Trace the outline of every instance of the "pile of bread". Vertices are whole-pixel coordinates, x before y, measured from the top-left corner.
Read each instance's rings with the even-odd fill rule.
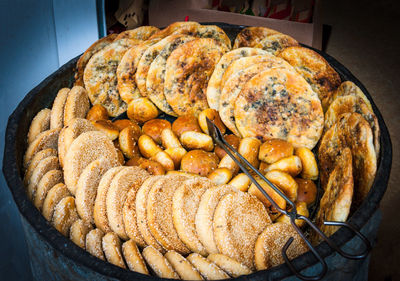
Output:
[[[318,226],[329,236],[338,228],[324,226],[324,220],[346,221],[352,205],[362,203],[371,187],[375,176],[379,149],[379,125],[368,100],[356,85],[348,81],[342,83],[339,76],[320,55],[299,45],[293,38],[270,29],[258,27],[245,28],[238,34],[231,51],[231,41],[218,26],[205,26],[192,22],[178,22],[162,30],[147,26],[103,38],[91,46],[78,61],[75,87],[60,89],[51,109],[43,109],[33,118],[28,135],[28,147],[24,156],[25,184],[28,197],[56,229],[93,255],[118,266],[142,273],[166,278],[187,279],[223,279],[247,274],[284,263],[280,250],[290,237],[295,237],[288,251],[289,258],[295,258],[309,249],[290,224],[289,219],[276,211],[269,202],[224,150],[214,144],[207,127],[206,116],[215,123],[229,143],[293,201],[299,214],[309,216],[308,208],[316,203],[317,188],[314,182],[320,178],[323,194],[315,220]],[[281,208],[287,208],[286,203],[269,185],[256,177],[263,188]],[[166,120],[157,118],[161,112],[177,117],[172,124]],[[312,149],[318,144],[319,168]],[[111,118],[126,112],[129,119]],[[318,243],[320,237],[310,234],[313,242]],[[295,221],[300,227],[303,221]]]

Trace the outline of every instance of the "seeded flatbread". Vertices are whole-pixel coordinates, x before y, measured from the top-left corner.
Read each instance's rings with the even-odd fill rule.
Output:
[[[263,39],[257,44],[253,47],[263,49],[274,55],[276,55],[281,51],[286,48],[292,46],[297,46],[300,44],[293,38],[285,34],[279,33],[275,33],[277,34],[272,34],[268,36]]]
[[[185,34],[201,38],[211,38],[216,40],[223,44],[229,49],[231,49],[231,42],[229,38],[223,30],[219,27],[215,25],[201,25],[199,26],[192,26],[189,28],[181,30],[179,30],[173,33],[174,34]]]
[[[159,31],[152,35],[149,39],[162,39],[170,35],[175,32],[175,34],[178,34],[180,32],[185,32],[186,29],[190,29],[193,26],[200,26],[200,24],[196,22],[192,22],[188,21],[189,22],[175,22],[171,24],[165,28]]]
[[[371,111],[373,111],[370,101],[368,99],[359,87],[352,82],[350,81],[345,81],[341,83],[341,84],[337,89],[332,96],[329,104],[334,101],[337,97],[351,95],[357,96],[363,99],[363,100]]]
[[[353,163],[354,189],[354,206],[359,205],[366,197],[373,183],[375,177],[377,166],[377,162],[376,155],[373,143],[373,133],[367,121],[359,113],[343,113],[338,120],[324,135],[320,144],[318,153],[321,185],[323,189],[326,189],[330,175],[334,168],[337,158],[346,147],[351,148]]]
[[[235,39],[233,48],[248,47],[254,47],[261,43],[261,41],[267,37],[275,34],[279,34],[279,32],[275,30],[264,27],[248,27],[243,29],[238,33],[238,34]]]
[[[127,107],[126,103],[121,98],[117,89],[117,78],[116,74],[117,68],[123,56],[128,49],[141,42],[137,40],[121,39],[110,44],[92,56],[85,68],[84,75],[84,83],[89,95],[92,104],[101,104],[106,108],[109,115],[110,116],[114,117],[126,111]]]
[[[35,116],[31,122],[28,133],[27,137],[28,139],[28,144],[32,143],[39,134],[50,129],[50,122],[51,110],[46,108],[38,112]]]
[[[257,63],[233,74],[228,78],[221,90],[219,109],[219,114],[221,119],[228,128],[236,135],[240,137],[241,136],[236,126],[234,114],[234,107],[236,99],[245,84],[248,81],[257,74],[265,70],[272,68],[280,67],[289,69],[293,68],[283,60],[275,57],[271,57],[265,56],[263,58],[264,62]],[[252,61],[251,56],[248,60]],[[272,58],[269,61],[268,58]]]
[[[171,44],[175,39],[179,37],[179,35],[171,35],[154,44],[147,48],[141,57],[138,64],[135,76],[136,84],[142,96],[147,96],[146,80],[149,68],[154,59],[157,57],[160,52],[167,44]]]
[[[88,62],[93,55],[114,41],[114,40],[117,36],[117,34],[111,34],[98,40],[91,45],[82,55],[79,59],[76,66],[75,80],[75,84],[73,85],[84,86],[83,76],[84,74],[84,70]]]
[[[141,26],[134,29],[121,32],[115,39],[115,40],[124,39],[145,40],[146,40],[155,33],[159,31],[160,30],[156,27],[152,26]]]
[[[277,138],[289,141],[295,147],[305,147],[312,149],[317,143],[322,133],[324,121],[323,113],[320,101],[317,95],[300,75],[292,71],[285,69],[270,69],[255,76],[247,82],[236,100],[234,112],[237,128],[243,137],[255,137],[263,141],[273,138]]]
[[[129,49],[122,58],[120,63],[117,68],[117,78],[118,82],[117,87],[122,100],[127,104],[128,104],[133,100],[141,97],[139,90],[136,84],[135,77],[136,70],[140,60],[143,54],[147,49],[150,46],[158,42],[161,39],[153,39],[142,42],[141,44]]]
[[[195,37],[184,35],[176,37],[176,39],[166,44],[157,57],[152,62],[148,71],[146,82],[147,93],[152,102],[162,111],[168,114],[173,116],[177,116],[168,103],[165,97],[164,92],[164,83],[165,79],[166,63],[168,58],[172,52],[174,50],[179,46],[185,43],[195,39]]]
[[[221,57],[228,49],[224,46],[219,44],[214,39],[204,38],[200,38],[184,44],[175,49],[167,60],[164,88],[164,93],[167,101],[174,111],[179,116],[187,114],[198,116],[200,112],[208,107],[206,92],[208,81],[213,71],[215,66]]]
[[[238,59],[243,57],[247,57],[257,55],[262,55],[266,53],[265,51],[259,49],[253,48],[238,48],[240,49],[235,49],[224,54],[219,61],[214,70],[212,74],[208,83],[207,90],[207,101],[210,108],[217,110],[219,109],[219,102],[221,90],[222,90],[221,85],[221,80],[225,71],[230,64],[234,61]]]
[[[325,111],[329,103],[329,100],[341,83],[340,77],[337,73],[321,55],[310,49],[299,46],[292,46],[285,49],[277,55],[286,60],[295,68],[298,73],[300,73],[311,86],[313,90],[317,93],[322,103],[324,110]]]
[[[343,222],[347,220],[352,202],[354,183],[352,165],[352,151],[347,147],[342,150],[340,155],[337,158],[332,172],[330,173],[326,188],[320,202],[320,206],[316,218],[316,225],[328,236],[332,235],[339,227],[324,225],[324,221],[336,221]],[[314,232],[313,241],[318,242],[321,237]]]
[[[376,155],[379,155],[380,144],[379,143],[380,132],[379,127],[378,120],[372,110],[370,110],[368,106],[361,97],[352,95],[350,95],[337,97],[331,104],[325,114],[325,130],[329,129],[329,128],[335,124],[341,114],[346,113],[350,113],[355,112],[361,114],[364,118],[369,124],[373,132],[374,138],[374,144]]]

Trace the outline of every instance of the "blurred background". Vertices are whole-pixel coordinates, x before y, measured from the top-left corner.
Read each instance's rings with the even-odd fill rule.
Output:
[[[400,87],[399,73],[400,69],[400,41],[398,28],[400,16],[400,2],[395,0],[333,1],[288,1],[293,4],[288,11],[287,1],[238,1],[241,5],[231,4],[236,1],[159,1],[155,1],[57,0],[0,0],[0,27],[1,32],[0,57],[1,64],[0,81],[0,151],[4,150],[4,134],[8,117],[27,93],[49,75],[71,59],[80,54],[96,40],[108,33],[117,32],[143,24],[152,24],[160,27],[174,21],[184,20],[184,16],[189,16],[189,20],[209,22],[223,21],[230,23],[267,26],[289,34],[301,42],[323,50],[343,64],[366,86],[382,114],[391,134],[393,146],[393,163],[391,176],[386,194],[381,203],[382,218],[376,245],[372,252],[369,270],[369,280],[400,280],[400,269],[398,265],[400,258],[400,226],[396,207],[400,204],[400,192],[398,186],[400,179],[399,151],[400,145],[400,100],[398,92]],[[0,173],[0,280],[32,280],[31,271],[19,215],[3,176]],[[0,152],[1,164],[4,152]],[[265,3],[276,4],[273,8]]]

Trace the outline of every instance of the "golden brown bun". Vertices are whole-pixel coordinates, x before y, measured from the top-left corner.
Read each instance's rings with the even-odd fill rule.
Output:
[[[154,119],[147,121],[142,127],[143,133],[149,136],[156,142],[161,145],[161,132],[165,129],[171,129],[171,125],[167,120],[161,119]]]
[[[140,127],[135,121],[127,119],[120,119],[113,122],[113,124],[121,131],[125,128],[129,126],[133,127],[135,131],[138,136],[138,138],[141,134],[141,129]]]
[[[100,104],[95,104],[88,112],[86,116],[86,120],[87,119],[90,121],[104,120],[108,120],[108,114],[106,109]]]
[[[147,98],[140,98],[133,100],[129,103],[127,111],[127,116],[128,114],[129,119],[136,121],[139,123],[143,123],[147,121],[155,118],[158,116],[159,112],[156,106]]]
[[[293,155],[294,149],[293,145],[290,143],[284,140],[278,139],[269,139],[264,142],[260,147],[259,155],[259,159],[269,164],[274,163],[279,160],[286,157]]]
[[[229,134],[231,135],[225,135],[224,137],[227,142],[236,150],[238,149],[240,141],[240,138],[233,134]],[[222,148],[217,145],[216,144],[214,151],[214,152],[221,160],[227,153]]]
[[[298,203],[299,202],[304,202],[308,205],[310,205],[315,201],[317,193],[317,188],[315,184],[312,180],[299,178],[294,178],[298,185],[297,198]]]
[[[119,129],[109,120],[97,120],[93,122],[92,123],[97,130],[102,132],[105,133],[110,140],[114,140],[118,138],[119,134]]]
[[[144,169],[149,173],[152,175],[163,175],[165,174],[165,170],[161,164],[155,161],[143,158],[132,158],[125,163],[126,166],[138,166]]]
[[[119,140],[119,146],[122,152],[126,157],[130,159],[135,157],[139,157],[140,155],[138,146],[137,141],[138,141],[138,137],[136,133],[134,128],[131,126],[129,126],[120,131],[118,142]]]
[[[201,150],[192,150],[185,154],[186,155],[182,158],[181,165],[181,170],[191,173],[198,174],[202,176],[206,176],[216,169],[219,161],[218,157],[213,153],[208,152]]]
[[[189,131],[202,132],[202,131],[198,123],[198,122],[197,118],[191,115],[186,115],[178,117],[173,123],[172,126],[173,133],[174,132],[179,138],[183,132]]]
[[[200,113],[198,119],[199,124],[204,133],[209,134],[206,118],[210,119],[214,124],[218,127],[222,134],[224,134],[226,130],[226,128],[219,115],[218,111],[214,109],[208,108],[207,108]]]

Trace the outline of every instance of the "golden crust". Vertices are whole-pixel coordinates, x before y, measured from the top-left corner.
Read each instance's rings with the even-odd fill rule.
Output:
[[[230,64],[234,61],[238,59],[243,57],[247,57],[257,55],[262,55],[266,53],[265,51],[259,49],[253,48],[238,48],[240,49],[235,49],[224,54],[219,61],[214,70],[210,78],[207,88],[207,100],[208,104],[212,109],[219,110],[219,102],[222,88],[221,87],[221,80],[225,71]]]
[[[265,27],[249,27],[242,29],[236,37],[235,39],[233,48],[246,47],[254,47],[259,44],[263,39],[267,37],[275,34],[279,34],[279,32]]]
[[[52,110],[51,108],[50,127],[51,129],[58,128],[63,128],[64,124],[64,109],[70,89],[68,88],[63,88],[59,90],[57,95],[53,103]]]
[[[200,24],[196,22],[192,22],[188,21],[189,22],[175,22],[171,24],[165,28],[159,31],[152,35],[149,39],[157,39],[159,40],[168,36],[172,34],[172,33],[179,34],[182,32],[186,32],[184,31],[191,28],[194,26],[200,26]]]
[[[266,209],[260,201],[254,196],[241,191],[227,194],[221,198],[215,210],[213,223],[214,237],[217,246],[220,253],[228,256],[254,270],[255,269],[254,260],[254,247],[258,236],[271,221]]]
[[[257,44],[253,47],[263,49],[274,55],[276,55],[281,51],[286,48],[292,46],[297,46],[300,44],[295,39],[285,34],[279,33],[275,34],[273,34],[268,36],[263,39]]]
[[[366,197],[373,183],[375,177],[377,166],[377,162],[375,150],[373,144],[373,136],[372,131],[367,121],[359,113],[344,113],[339,119],[336,124],[331,127],[324,135],[321,141],[318,152],[320,171],[321,186],[325,189],[327,188],[329,176],[335,167],[336,159],[346,147],[350,147],[353,157],[353,169],[355,192],[354,202],[357,206]]]
[[[187,172],[197,174],[201,176],[206,176],[216,169],[218,165],[219,160],[217,156],[213,153],[202,150],[191,150],[184,155],[181,161],[181,170]]]
[[[172,34],[184,34],[189,35],[200,38],[210,38],[214,39],[222,44],[223,44],[229,49],[231,49],[231,42],[229,38],[223,30],[219,27],[215,25],[202,25],[198,26],[194,25],[192,26],[175,32]]]
[[[323,127],[323,114],[320,101],[315,93],[302,77],[296,73],[286,69],[271,69],[258,74],[248,81],[237,98],[234,111],[237,128],[243,137],[255,137],[264,141],[271,138],[277,138],[286,140],[293,144],[294,147],[300,147],[304,146],[311,149],[316,145],[322,133]]]
[[[166,64],[167,60],[171,53],[178,47],[183,44],[195,39],[195,37],[184,35],[177,35],[170,38],[174,39],[165,44],[165,45],[156,58],[152,61],[149,69],[147,74],[146,83],[147,94],[151,101],[162,111],[168,114],[173,116],[177,116],[168,103],[165,97],[164,92],[164,87]]]
[[[324,221],[337,221],[342,222],[346,221],[349,214],[352,201],[354,184],[352,164],[352,151],[347,147],[341,151],[341,155],[337,157],[333,170],[330,174],[325,190],[320,202],[319,210],[316,216],[316,225],[328,236],[332,235],[339,227],[329,226],[324,225]],[[313,242],[318,242],[321,237],[314,232]]]
[[[126,104],[120,97],[117,87],[117,68],[122,58],[128,49],[140,43],[138,40],[120,39],[110,44],[92,56],[85,68],[84,75],[84,82],[92,104],[101,103],[107,110],[109,115],[114,117],[126,111]]]
[[[139,45],[135,46],[127,51],[122,58],[117,68],[117,87],[122,100],[129,105],[129,102],[137,98],[141,97],[139,90],[136,85],[135,76],[138,64],[143,54],[147,49],[150,46],[158,42],[160,39],[155,39],[149,40],[143,42]]]
[[[359,87],[352,82],[350,81],[345,81],[341,83],[341,84],[337,89],[332,96],[329,104],[337,98],[337,97],[350,95],[355,96],[357,96],[363,99],[363,100],[371,111],[373,111],[370,101],[368,99]]]
[[[111,34],[98,40],[91,45],[82,55],[77,62],[76,68],[75,79],[75,83],[74,85],[80,86],[84,86],[83,76],[84,74],[84,70],[88,62],[93,55],[114,41],[114,40],[117,36],[117,34]]]
[[[291,236],[294,240],[288,249],[287,254],[290,260],[295,258],[300,255],[306,252],[308,248],[305,243],[299,235],[295,230],[290,224],[282,223],[275,223],[266,227],[264,231],[260,234],[255,245],[255,263],[257,270],[263,270],[284,263],[284,261],[281,250]]]
[[[83,87],[79,86],[75,86],[69,91],[64,107],[64,111],[63,122],[64,126],[68,126],[71,121],[76,118],[85,118],[90,108],[88,93]]]
[[[213,71],[215,66],[227,48],[213,39],[206,38],[202,38],[191,41],[180,46],[172,52],[167,61],[164,88],[164,93],[167,101],[177,115],[191,114],[197,116],[200,112],[208,107],[206,96],[206,90],[208,81]]]
[[[240,134],[235,124],[234,107],[236,99],[245,84],[255,75],[267,69],[279,67],[290,69],[292,68],[283,60],[275,58],[277,57],[264,56],[257,60],[256,57],[250,57],[246,59],[242,59],[238,60],[232,64],[232,67],[228,67],[227,73],[233,73],[229,77],[225,77],[221,91],[219,107],[219,110],[221,118],[224,123],[235,135],[240,136]],[[247,66],[256,60],[261,61],[249,66]],[[238,64],[238,67],[234,66]]]
[[[325,114],[325,130],[327,130],[336,123],[340,115],[344,113],[350,113],[355,112],[361,114],[364,118],[369,124],[373,132],[374,136],[374,145],[376,153],[378,156],[380,147],[379,141],[380,133],[379,127],[378,120],[372,110],[370,110],[368,106],[361,97],[353,95],[338,96],[330,105],[327,110]]]
[[[28,133],[27,137],[28,139],[28,144],[32,143],[39,134],[50,129],[51,115],[51,110],[46,108],[38,112],[35,116],[31,122]]]
[[[284,49],[277,55],[290,63],[305,79],[311,86],[313,90],[317,93],[322,103],[324,110],[326,110],[329,100],[341,82],[340,76],[338,74],[321,55],[310,49],[299,46],[293,46]]]
[[[156,27],[152,26],[141,26],[131,30],[127,30],[122,32],[116,36],[115,41],[121,39],[127,39],[142,40],[146,40],[150,37],[155,33],[159,31],[160,30]]]

